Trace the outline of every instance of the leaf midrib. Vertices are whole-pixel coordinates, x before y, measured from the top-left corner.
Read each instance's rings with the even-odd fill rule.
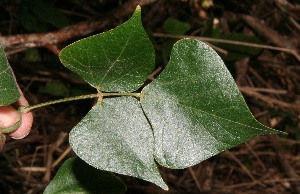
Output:
[[[118,57],[116,58],[107,71],[104,75],[100,82],[102,84],[104,81],[106,77],[113,68],[117,63],[117,62],[124,52],[124,51],[126,48],[128,44],[129,40],[131,37],[132,31],[127,37],[126,42],[121,51]]]
[[[214,117],[214,118],[223,120],[234,123],[235,124],[250,128],[255,129],[261,131],[267,132],[268,131],[260,128],[259,128],[251,126],[241,123],[237,122],[238,121],[231,120],[227,118],[221,117],[217,115],[210,113],[201,109],[194,108],[184,104],[181,104],[180,101],[176,102],[171,100],[167,100],[164,98],[162,98],[155,96],[156,97],[150,96],[151,97],[159,102],[164,102],[177,105],[184,107],[193,111],[199,111],[203,113],[204,114]],[[147,94],[143,94],[140,100],[142,107],[143,105],[143,99],[142,99],[144,95],[148,95]],[[271,130],[273,130],[273,129],[266,126],[261,126],[267,128]],[[252,115],[252,113],[251,116],[255,119]],[[275,129],[274,132],[275,134]],[[255,122],[257,122],[256,120]]]

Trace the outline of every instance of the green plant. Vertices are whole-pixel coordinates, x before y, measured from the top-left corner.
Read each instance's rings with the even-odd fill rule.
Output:
[[[189,39],[180,40],[173,47],[169,63],[157,79],[143,87],[144,83],[154,67],[154,49],[141,24],[141,11],[138,7],[130,20],[110,31],[80,40],[64,48],[61,52],[59,58],[65,66],[79,75],[99,91],[95,94],[83,95],[21,108],[20,112],[26,112],[36,108],[56,103],[80,99],[97,98],[97,102],[88,113],[71,131],[69,140],[74,151],[84,162],[75,162],[79,159],[67,160],[45,191],[45,193],[62,193],[79,191],[84,193],[97,192],[119,193],[124,191],[122,184],[112,175],[89,167],[86,163],[98,169],[136,177],[154,183],[164,189],[168,189],[160,175],[156,162],[165,167],[176,169],[182,169],[196,164],[212,156],[246,141],[250,138],[259,135],[281,133],[257,122],[252,115],[247,106],[233,79],[221,59],[214,50],[200,41]],[[3,75],[0,80],[0,91],[12,89],[0,98],[0,104],[6,105],[14,102],[18,97],[17,86],[13,79],[6,59],[1,57],[1,71]],[[101,183],[101,176],[109,176],[121,189],[109,191],[99,187],[90,188],[95,184],[86,184],[82,182],[85,171],[76,169],[87,169],[91,171],[90,175]]]

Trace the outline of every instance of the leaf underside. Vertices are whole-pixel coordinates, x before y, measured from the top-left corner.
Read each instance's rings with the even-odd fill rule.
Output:
[[[116,177],[112,173],[104,171],[98,170],[87,164],[83,161],[76,157],[65,161],[60,168],[50,184],[45,188],[44,194],[72,194],[76,193],[85,194],[97,193],[108,194],[121,194],[126,192],[126,188],[123,182],[122,182]]]
[[[3,49],[0,44],[0,106],[12,104],[13,103],[19,99],[20,95],[17,84],[14,78],[13,73],[10,67],[6,57]]]
[[[74,151],[78,156],[89,164],[99,169],[114,172],[121,174],[137,177],[154,183],[167,190],[167,188],[160,175],[156,164],[153,157],[153,137],[149,123],[146,119],[138,101],[132,97],[106,98],[103,103],[95,105],[91,110],[78,125],[76,125],[70,133],[70,143]]]

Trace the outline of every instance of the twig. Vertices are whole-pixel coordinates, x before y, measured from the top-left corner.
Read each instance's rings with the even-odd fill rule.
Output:
[[[252,154],[256,159],[263,169],[264,171],[266,169],[265,165],[263,163],[260,159],[259,157],[249,144],[250,143],[245,142],[245,145],[250,152],[251,154],[252,152]]]
[[[287,48],[295,48],[293,44],[288,40],[287,40],[283,37],[277,32],[271,28],[262,23],[261,21],[251,16],[247,15],[240,14],[239,17],[258,34],[266,38],[273,44],[280,47]]]
[[[293,55],[300,63],[300,56],[296,51],[295,49],[280,47],[273,46],[267,45],[250,43],[246,42],[229,40],[215,38],[203,37],[198,36],[180,35],[175,35],[159,33],[153,33],[153,36],[157,37],[168,38],[180,39],[183,38],[191,38],[201,40],[201,41],[216,42],[222,43],[235,45],[252,47],[266,49],[272,50],[285,52],[290,54]]]
[[[60,43],[75,37],[82,36],[89,34],[97,30],[102,28],[108,24],[110,20],[106,19],[102,19],[102,21],[87,21],[78,23],[61,29],[56,31],[44,33],[34,34],[24,34],[18,35],[4,36],[0,37],[0,42],[2,46],[6,49],[11,49],[15,50],[16,49],[29,48],[38,47],[42,47],[46,45],[51,45]]]
[[[236,189],[242,187],[246,187],[253,186],[257,185],[257,182],[245,182],[241,183],[225,186],[224,185],[220,186],[216,185],[217,189],[221,188],[221,191],[228,190]],[[291,183],[295,182],[299,182],[300,180],[300,178],[295,178],[297,179],[291,178],[288,178],[284,179],[276,179],[262,180],[261,182],[265,184],[276,183],[281,183],[285,181],[286,182],[291,182]]]
[[[60,155],[58,159],[55,160],[52,165],[52,168],[54,168],[68,155],[72,150],[72,149],[69,145],[66,150],[65,148],[65,151]]]
[[[300,9],[300,7],[299,6],[295,6],[286,0],[274,0],[275,3],[279,5],[283,6],[292,11],[299,11]]]
[[[46,167],[46,171],[43,178],[43,181],[50,181],[52,168],[53,162],[53,154],[56,149],[64,142],[67,137],[67,133],[61,132],[58,137],[56,142],[51,145],[49,151],[48,149],[47,158]]]
[[[300,104],[293,104],[285,102],[272,98],[269,97],[261,94],[255,91],[251,90],[247,90],[246,88],[242,87],[240,88],[239,88],[241,92],[247,95],[258,99],[262,101],[267,103],[268,104],[273,104],[279,106],[283,108],[285,108],[293,110],[300,110]]]
[[[251,179],[252,181],[258,184],[263,185],[262,183],[254,178],[252,174],[241,162],[237,157],[236,159],[236,156],[229,151],[227,150],[224,152],[229,155],[229,157],[237,163],[244,171]]]
[[[238,87],[241,89],[239,90],[251,90],[257,92],[271,93],[274,94],[287,94],[287,91],[285,90],[280,90],[265,88],[259,88],[249,87],[245,86],[245,87],[243,86]]]
[[[288,50],[284,52],[290,53],[292,55],[300,62],[300,56],[297,51],[297,45],[293,42],[286,38],[285,38],[271,28],[267,26],[257,19],[251,16],[242,14],[238,16],[258,34],[264,37],[270,41],[273,44],[277,46]]]
[[[46,171],[46,167],[21,167],[19,168],[18,169],[18,170],[30,172],[30,173],[33,172],[45,172]]]
[[[33,34],[25,34],[6,36],[0,36],[0,43],[4,48],[6,50],[20,50],[21,51],[27,48],[39,47],[43,47],[47,45],[55,45],[59,43],[64,42],[73,38],[87,35],[92,33],[98,30],[102,29],[110,23],[111,23],[114,18],[104,18],[97,21],[88,21],[80,22],[76,24],[54,31],[45,33]],[[116,19],[119,19],[133,12],[137,5],[144,6],[151,3],[155,2],[155,0],[132,0],[120,7],[116,11]],[[112,13],[108,15],[113,15]]]
[[[207,42],[204,42],[207,44],[211,47],[216,51],[225,55],[225,56],[228,55],[228,51],[219,47],[216,46]]]
[[[293,179],[297,179],[299,180],[299,176],[296,174],[295,169],[292,168],[292,167],[287,160],[283,150],[282,148],[283,147],[279,145],[279,139],[277,135],[274,135],[274,138],[271,138],[272,140],[273,145],[277,153],[277,157],[282,167],[286,173],[289,178]],[[295,189],[296,193],[300,194],[300,182],[298,181],[299,182],[291,182]]]
[[[290,22],[300,31],[300,26],[294,18],[290,17],[289,18]]]
[[[201,186],[192,168],[190,166],[188,169],[190,173],[191,174],[194,181],[195,182],[198,189],[201,194],[202,188],[201,190]]]

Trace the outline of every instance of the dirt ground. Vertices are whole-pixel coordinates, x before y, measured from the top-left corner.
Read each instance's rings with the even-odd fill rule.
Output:
[[[52,23],[42,18],[34,10],[26,0],[0,1],[0,42],[4,47],[19,84],[31,105],[79,93],[93,92],[93,88],[72,74],[60,64],[57,56],[60,49],[80,38],[106,31],[126,21],[132,14],[137,4],[142,5],[143,24],[149,33],[157,51],[157,67],[164,67],[168,59],[168,50],[163,46],[172,41],[165,26],[165,21],[171,18],[181,21],[188,27],[182,27],[174,36],[178,39],[188,35],[197,38],[209,37],[208,43],[223,57],[228,68],[232,74],[250,109],[256,119],[266,125],[288,133],[286,136],[278,135],[261,136],[251,139],[245,143],[211,158],[197,165],[184,170],[172,170],[161,167],[161,174],[171,189],[167,192],[150,183],[130,177],[119,175],[128,187],[127,193],[189,193],[252,194],[256,193],[277,194],[300,193],[300,51],[300,2],[296,0],[270,0],[258,1],[248,0],[244,1],[230,0],[226,1],[216,0],[154,0],[118,1],[100,0],[82,1],[84,0],[51,1],[51,8],[62,13],[68,20],[64,23]],[[93,105],[93,99],[50,106],[33,111],[35,120],[29,136],[21,140],[8,139],[0,155],[0,194],[32,194],[41,193],[54,176],[64,160],[75,155],[68,145],[68,133],[83,117]],[[229,44],[223,44],[217,41],[228,36]],[[232,34],[243,34],[238,39]],[[247,41],[245,36],[256,37]],[[59,88],[58,94],[52,87]]]

